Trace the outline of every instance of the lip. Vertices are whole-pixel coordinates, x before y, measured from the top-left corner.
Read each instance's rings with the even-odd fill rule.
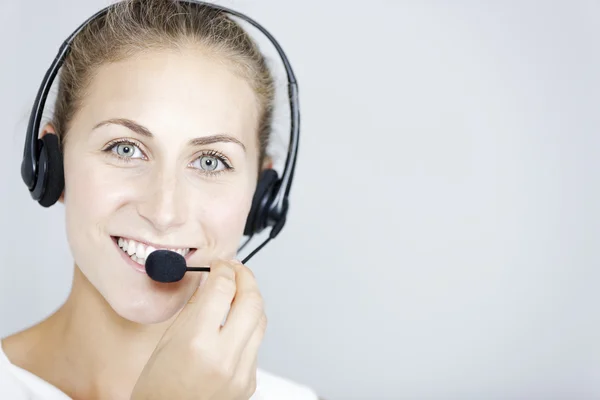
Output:
[[[181,248],[189,248],[191,252],[187,253],[190,254],[197,249],[195,247],[187,246],[177,247],[173,246],[154,243],[150,242],[137,238],[133,236],[117,236],[111,235],[111,237],[115,242],[118,238],[122,237],[124,238],[131,239],[139,243],[145,244],[146,246],[150,246],[155,248],[156,249],[164,249],[173,250]]]
[[[133,269],[141,273],[146,274],[145,265],[141,265],[138,263],[132,260],[130,256],[119,247],[118,242],[118,237],[111,236],[111,240],[112,240],[117,250],[126,263],[130,265]],[[168,248],[168,246],[164,246],[154,247],[158,245],[143,241],[138,242],[160,249]],[[192,254],[196,252],[196,248],[190,248],[190,252],[185,256],[186,262]],[[137,239],[126,237],[132,239],[137,241]]]

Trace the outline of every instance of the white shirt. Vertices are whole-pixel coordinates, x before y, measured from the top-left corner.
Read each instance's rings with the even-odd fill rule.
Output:
[[[69,396],[54,386],[34,374],[11,363],[2,349],[2,343],[0,339],[0,399],[5,400],[72,400]],[[257,390],[250,400],[319,400],[314,391],[307,387],[259,369],[257,373]]]

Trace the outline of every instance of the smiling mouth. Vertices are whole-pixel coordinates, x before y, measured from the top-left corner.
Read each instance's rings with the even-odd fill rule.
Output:
[[[168,250],[176,252],[186,258],[195,252],[196,248],[186,248],[162,247],[154,247],[146,243],[140,242],[130,238],[122,237],[112,236],[113,241],[115,241],[120,249],[135,262],[141,265],[145,265],[145,261],[151,253],[157,250]]]

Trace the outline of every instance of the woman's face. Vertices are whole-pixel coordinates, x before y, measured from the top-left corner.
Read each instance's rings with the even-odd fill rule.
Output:
[[[256,99],[250,86],[217,58],[204,55],[199,51],[150,52],[121,62],[99,67],[67,134],[64,151],[65,173],[64,201],[69,244],[77,266],[117,313],[126,319],[141,323],[157,323],[171,318],[186,302],[199,285],[200,273],[188,273],[180,282],[168,284],[154,282],[145,274],[143,264],[149,250],[160,248],[177,249],[185,255],[190,266],[205,266],[217,258],[234,258],[240,242],[256,184],[258,155],[257,138],[258,109]]]

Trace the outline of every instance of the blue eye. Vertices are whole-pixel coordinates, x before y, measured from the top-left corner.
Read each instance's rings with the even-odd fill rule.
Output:
[[[211,171],[211,172],[215,171],[222,170],[224,166],[222,162],[216,157],[212,156],[202,156],[198,158],[200,168],[206,171]]]
[[[115,154],[114,155],[118,158],[123,161],[130,161],[133,159],[145,159],[146,157],[144,153],[140,148],[140,145],[137,144],[130,139],[127,140],[122,139],[110,142],[103,150],[103,152]]]
[[[111,150],[116,153],[119,157],[126,158],[143,158],[143,154],[141,150],[134,144],[129,142],[123,142],[115,145],[111,147]]]
[[[206,154],[200,156],[190,164],[194,168],[195,168],[201,172],[210,175],[217,174],[225,171],[226,170],[232,170],[233,168],[228,161],[226,157],[215,151],[211,151]]]

